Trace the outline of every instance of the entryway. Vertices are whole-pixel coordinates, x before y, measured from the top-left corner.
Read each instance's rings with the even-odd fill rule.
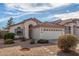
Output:
[[[32,29],[33,25],[31,23],[29,26],[29,39],[32,39]]]

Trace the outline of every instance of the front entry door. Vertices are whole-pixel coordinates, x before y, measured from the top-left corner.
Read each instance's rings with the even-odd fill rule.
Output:
[[[29,39],[32,39],[32,25],[29,25]]]

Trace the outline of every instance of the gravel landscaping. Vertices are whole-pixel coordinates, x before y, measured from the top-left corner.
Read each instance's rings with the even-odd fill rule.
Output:
[[[0,56],[50,56],[63,55],[59,53],[61,53],[60,50],[61,49],[58,49],[57,45],[52,43],[50,44],[29,44],[30,42],[30,40],[24,41],[26,42],[21,42],[20,40],[16,40],[14,44],[8,45],[4,45],[3,42],[4,44],[3,40],[0,40]],[[77,53],[79,51],[77,46]],[[78,44],[78,46],[79,46],[79,45]],[[22,48],[23,48],[23,49],[22,50]]]

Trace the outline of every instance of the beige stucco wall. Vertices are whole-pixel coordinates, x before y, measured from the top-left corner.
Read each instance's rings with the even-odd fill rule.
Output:
[[[75,28],[75,35],[79,37],[79,28]],[[79,27],[79,21],[76,21],[76,22],[75,26]]]
[[[76,25],[79,26],[79,21],[76,21]]]
[[[79,27],[79,21],[76,21],[76,23],[69,23],[64,25],[66,26],[70,26],[71,28],[71,34],[75,35],[79,37],[79,28],[75,28],[73,27],[74,25]],[[75,30],[75,34],[74,32]]]
[[[9,32],[14,33],[15,33],[15,29],[18,27],[20,27],[24,30],[24,24],[17,24],[19,25],[12,26],[10,27]],[[15,34],[15,38],[18,38],[20,36],[16,35]],[[24,35],[24,31],[23,32],[23,37]]]
[[[32,30],[32,35],[33,33],[32,37],[33,39],[38,40],[40,39],[40,30],[42,29],[38,28],[36,28]]]
[[[29,39],[29,25],[32,24],[33,26],[37,25],[37,23],[31,20],[28,20],[30,21],[26,21],[25,23],[20,24],[10,27],[9,32],[15,33],[15,29],[18,27],[20,27],[24,29],[24,33],[23,31],[24,34],[24,37],[27,39]]]
[[[70,24],[65,24],[65,26],[70,26],[71,28],[71,34],[74,34],[73,30],[74,32],[73,25],[74,27],[75,23],[68,23]]]
[[[27,21],[24,23],[24,27],[25,29],[24,34],[26,39],[29,39],[29,25],[32,24],[33,26],[37,25],[37,23],[33,21],[29,21],[31,20]]]
[[[23,24],[20,24],[10,27],[9,32],[15,33],[15,29],[18,27],[25,28],[23,26],[25,25]]]

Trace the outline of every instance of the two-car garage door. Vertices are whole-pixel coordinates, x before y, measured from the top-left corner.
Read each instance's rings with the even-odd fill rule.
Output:
[[[55,31],[43,31],[40,35],[41,39],[48,39],[46,40],[58,39],[59,36],[63,34],[63,30],[59,30],[61,31],[57,30]]]

